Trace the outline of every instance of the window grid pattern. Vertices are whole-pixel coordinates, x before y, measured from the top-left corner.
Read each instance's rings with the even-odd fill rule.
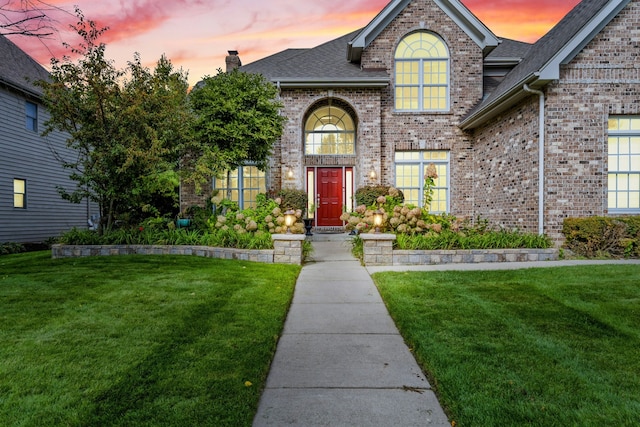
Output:
[[[443,213],[449,211],[449,153],[446,151],[413,151],[409,152],[396,152],[395,157],[395,187],[402,190],[405,197],[405,203],[423,207],[424,199],[424,178],[427,167],[432,164],[436,167],[438,178],[434,180],[435,185],[433,189],[432,200],[430,207],[430,212],[435,213]]]
[[[38,113],[37,104],[28,101],[27,100],[25,104],[26,120],[26,130],[37,132],[38,128],[38,123],[37,119]]]
[[[395,53],[395,106],[397,111],[447,111],[449,107],[449,54],[446,45],[435,35],[425,32],[416,32],[405,37],[398,46]]]
[[[610,212],[627,213],[635,213],[640,212],[640,117],[611,117],[609,121],[608,162],[608,208]]]
[[[14,208],[26,209],[26,181],[22,179],[13,179],[14,204]]]
[[[230,194],[230,200],[237,202],[241,209],[254,208],[258,205],[256,202],[258,194],[266,192],[266,183],[265,172],[261,171],[255,166],[247,165],[239,168],[233,171],[229,174],[228,182],[226,177],[214,180],[213,188],[220,191],[225,198]]]
[[[353,119],[344,109],[329,105],[317,109],[308,119],[305,125],[305,155],[355,155],[355,124]]]

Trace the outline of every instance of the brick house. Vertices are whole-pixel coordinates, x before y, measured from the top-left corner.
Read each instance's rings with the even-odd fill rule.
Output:
[[[424,168],[433,163],[439,170],[432,210],[473,218],[479,216],[504,227],[547,234],[560,243],[562,222],[565,217],[640,213],[640,0],[584,0],[534,45],[497,37],[458,0],[393,0],[364,28],[311,49],[289,49],[242,67],[235,50],[227,58],[227,69],[237,67],[246,72],[260,73],[278,86],[287,121],[283,135],[277,143],[268,170],[263,173],[249,165],[236,171],[231,183],[214,181],[213,188],[231,188],[240,204],[250,204],[254,195],[268,189],[297,188],[306,190],[316,207],[316,227],[341,227],[340,212],[353,208],[354,190],[369,184],[393,185],[403,190],[407,201],[421,206]],[[185,191],[182,201],[193,201]]]

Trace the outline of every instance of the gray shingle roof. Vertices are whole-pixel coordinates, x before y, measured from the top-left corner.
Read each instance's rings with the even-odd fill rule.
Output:
[[[629,0],[584,0],[577,5],[552,29],[529,49],[522,62],[511,71],[494,91],[463,120],[462,125],[466,126],[485,111],[492,108],[502,99],[522,87],[524,83],[538,79],[538,74],[554,61],[558,59],[557,55],[564,49],[576,42],[575,38],[584,28],[593,29],[593,33],[599,30],[609,22],[593,22],[594,18],[603,12],[606,6],[610,8],[614,6],[623,7]],[[590,40],[584,40],[583,45]],[[609,20],[614,16],[608,16]],[[595,36],[591,32],[590,37]]]
[[[524,58],[532,46],[532,44],[528,43],[505,38],[501,38],[501,43],[492,51],[487,55],[486,59],[507,58]]]
[[[0,82],[15,88],[37,96],[41,95],[41,89],[34,84],[35,81],[47,79],[50,76],[46,70],[5,36],[0,35]]]
[[[337,83],[342,82],[372,80],[376,81],[389,79],[387,72],[383,70],[363,70],[358,64],[350,63],[346,57],[347,44],[362,30],[358,30],[310,49],[289,49],[249,64],[240,67],[240,71],[263,74],[267,79],[276,82],[320,82],[324,81]]]

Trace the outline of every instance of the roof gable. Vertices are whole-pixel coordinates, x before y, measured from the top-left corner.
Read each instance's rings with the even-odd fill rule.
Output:
[[[526,83],[532,87],[539,88],[560,77],[560,66],[569,62],[616,16],[620,13],[631,0],[584,0],[577,5],[551,30],[530,48],[522,62],[511,71],[493,93],[469,114],[461,123],[461,127],[468,129],[473,128],[510,107],[531,94],[524,91],[523,87]]]
[[[500,43],[498,38],[458,0],[431,0],[437,5],[487,54]],[[373,42],[382,32],[413,0],[392,0],[372,21],[349,42],[348,46],[347,59],[352,62],[359,62],[363,50]]]
[[[49,74],[44,68],[12,42],[7,37],[0,35],[0,66],[0,82],[13,88],[39,97],[42,92],[34,83],[39,80],[43,80],[48,78]]]

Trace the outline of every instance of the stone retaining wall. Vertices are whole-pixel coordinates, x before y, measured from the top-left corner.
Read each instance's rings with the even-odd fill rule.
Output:
[[[250,250],[201,246],[177,245],[63,245],[57,244],[52,246],[52,258],[82,257],[97,256],[134,255],[188,255],[212,258],[241,260],[268,263],[274,263],[274,250]]]
[[[390,265],[419,265],[465,263],[521,262],[547,261],[559,259],[559,251],[555,249],[504,249],[482,250],[437,250],[433,251],[419,250],[393,250],[393,243],[396,235],[388,234],[361,234],[364,246],[364,264],[369,266]]]
[[[274,250],[255,250],[213,247],[205,246],[173,245],[63,245],[57,244],[52,246],[52,258],[103,256],[128,255],[187,255],[223,259],[241,260],[265,263],[302,264],[303,258],[302,246],[306,235],[286,234],[271,235],[274,242]]]

